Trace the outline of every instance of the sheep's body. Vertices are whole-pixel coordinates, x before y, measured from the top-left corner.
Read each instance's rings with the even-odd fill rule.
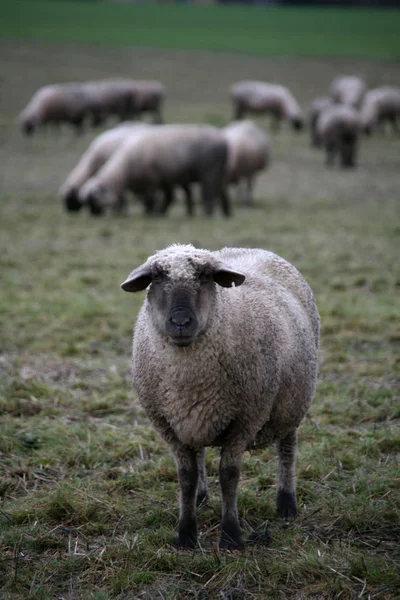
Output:
[[[99,124],[105,121],[108,116],[115,115],[122,121],[129,118],[135,118],[146,112],[153,113],[154,121],[160,123],[162,120],[161,110],[165,96],[165,89],[163,85],[155,81],[125,80],[106,80],[82,83],[82,88],[86,96],[89,107],[93,117],[93,124]]]
[[[253,202],[252,192],[253,180],[256,174],[268,166],[270,159],[270,149],[268,139],[264,133],[250,121],[239,121],[231,124],[222,130],[225,137],[228,143],[228,150],[227,183],[240,183],[242,179],[246,181],[247,187],[246,201],[249,205]]]
[[[354,76],[337,76],[332,82],[330,91],[334,102],[349,105],[355,108],[359,107],[366,92],[366,84],[360,77]]]
[[[30,135],[36,129],[50,123],[53,124],[68,123],[73,125],[79,130],[87,113],[88,109],[85,96],[79,84],[75,83],[59,84],[48,85],[41,88],[36,92],[24,110],[20,113],[19,120],[23,132]]]
[[[157,189],[163,189],[167,196],[162,211],[165,212],[172,200],[172,190],[174,186],[181,186],[186,190],[191,183],[200,182],[205,212],[209,215],[213,213],[216,200],[220,198],[224,214],[230,214],[229,199],[224,188],[224,178],[228,155],[227,144],[221,132],[216,128],[208,126],[184,125],[167,125],[157,127],[145,133],[139,144],[127,141],[119,147],[102,169],[80,189],[80,199],[100,208],[115,204],[119,196],[126,188],[145,197],[149,206],[154,205],[153,196]]]
[[[90,145],[76,166],[69,175],[60,189],[60,196],[68,211],[77,211],[83,206],[79,199],[78,194],[80,189],[89,178],[99,171],[102,166],[106,163],[118,147],[127,139],[139,141],[142,136],[143,132],[150,129],[152,125],[125,122],[99,135]]]
[[[398,120],[400,117],[400,88],[386,86],[371,90],[366,94],[361,109],[361,113],[362,125],[365,132],[370,133],[377,125],[382,125],[386,122],[391,122],[394,131],[399,132],[399,127]]]
[[[316,124],[316,136],[319,146],[322,146],[326,152],[326,165],[332,165],[337,154],[339,153],[342,167],[354,167],[355,165],[358,142],[361,129],[361,119],[359,113],[353,107],[346,105],[332,105],[321,112]]]
[[[221,548],[243,548],[236,504],[236,496],[243,454],[246,449],[260,448],[277,441],[280,462],[277,501],[278,514],[291,518],[296,513],[295,474],[296,430],[309,408],[316,387],[319,338],[319,317],[313,295],[306,281],[294,267],[279,256],[265,250],[228,248],[213,252],[177,245],[157,253],[129,276],[121,287],[127,291],[139,291],[151,284],[136,324],[133,346],[133,381],[141,403],[155,427],[173,451],[177,464],[181,490],[181,513],[178,538],[179,546],[193,546],[196,542],[195,500],[200,501],[207,495],[203,448],[210,446],[221,446],[220,479],[223,506]],[[237,287],[227,289],[233,282]]]
[[[282,119],[288,120],[295,129],[301,129],[303,125],[303,119],[301,110],[299,105],[295,98],[288,88],[280,85],[261,82],[262,81],[239,81],[231,87],[231,96],[234,107],[234,119],[242,119],[248,113],[259,114],[266,113],[271,115],[273,119],[272,123],[275,128],[278,128]]]
[[[320,114],[324,110],[328,107],[332,105],[332,98],[325,96],[315,98],[311,104],[309,112],[309,122],[311,138],[311,145],[317,148],[318,144],[318,139],[316,131],[316,124]]]

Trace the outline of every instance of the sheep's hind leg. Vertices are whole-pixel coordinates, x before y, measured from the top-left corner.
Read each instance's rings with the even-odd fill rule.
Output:
[[[177,538],[176,543],[179,547],[186,548],[194,548],[197,543],[196,501],[196,495],[199,477],[198,464],[196,451],[180,445],[174,452],[175,460],[177,465],[180,491],[180,513]]]
[[[237,505],[237,491],[240,475],[242,459],[244,450],[232,452],[232,447],[224,447],[221,452],[221,459],[219,469],[219,475],[222,497],[222,521],[221,525],[222,531],[219,545],[221,549],[234,550],[244,550],[244,545],[239,520]]]
[[[205,464],[205,448],[196,451],[196,456],[198,471],[198,475],[197,496],[196,500],[197,506],[199,506],[207,501],[208,497],[208,493],[207,476]]]
[[[293,518],[297,515],[295,469],[297,441],[297,431],[294,430],[285,437],[280,439],[277,444],[279,465],[277,501],[277,511],[279,516],[285,518]]]

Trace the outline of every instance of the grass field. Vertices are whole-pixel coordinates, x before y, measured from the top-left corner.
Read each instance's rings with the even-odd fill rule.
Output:
[[[240,7],[150,4],[116,4],[111,2],[42,0],[0,0],[1,13],[0,28],[0,38],[10,38],[85,43],[124,45],[136,44],[140,46],[241,52],[246,54],[267,55],[353,57],[367,57],[396,59],[400,57],[400,11],[392,10],[317,8],[300,8],[253,7],[249,9]]]
[[[88,214],[66,215],[56,194],[59,186],[96,133],[89,130],[79,138],[69,129],[23,138],[15,119],[36,88],[49,81],[133,75],[163,80],[168,90],[166,121],[227,123],[231,112],[227,90],[234,79],[259,78],[281,81],[292,88],[305,110],[313,97],[324,92],[337,72],[361,73],[371,86],[392,82],[399,85],[399,63],[355,58],[278,58],[173,50],[5,40],[0,43],[0,188],[0,599],[134,600],[365,599],[394,600],[399,597],[399,392],[400,340],[399,203],[400,137],[380,134],[362,141],[358,169],[350,173],[324,167],[322,154],[310,148],[306,131],[296,135],[288,128],[270,135],[273,157],[271,167],[257,182],[255,208],[249,209],[235,201],[233,218],[185,218],[183,203],[176,203],[168,218],[145,218],[139,205],[132,204],[128,217],[91,218]],[[122,294],[118,284],[151,253],[175,241],[213,249],[226,245],[264,247],[280,254],[300,268],[315,292],[322,319],[321,373],[313,408],[299,430],[298,489],[299,516],[293,524],[278,520],[274,509],[277,464],[274,447],[245,457],[239,496],[239,509],[246,539],[252,531],[270,531],[269,545],[248,545],[244,554],[218,553],[220,502],[217,477],[218,453],[210,450],[207,461],[211,498],[199,514],[200,546],[195,552],[179,552],[171,545],[178,519],[177,480],[173,460],[145,417],[132,390],[129,371],[132,327],[143,296]],[[114,14],[122,14],[132,7],[117,6]],[[26,23],[17,37],[29,36]],[[97,35],[87,27],[87,40]],[[93,7],[78,5],[82,14]],[[84,35],[82,21],[75,35]],[[258,120],[268,131],[268,120]]]

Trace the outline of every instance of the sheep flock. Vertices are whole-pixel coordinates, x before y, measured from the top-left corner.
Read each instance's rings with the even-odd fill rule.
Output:
[[[122,212],[127,210],[127,198],[131,195],[142,203],[146,214],[166,215],[178,192],[184,196],[188,217],[196,213],[196,196],[200,198],[203,213],[209,217],[219,210],[226,216],[232,215],[231,191],[236,187],[236,196],[250,207],[254,202],[254,186],[257,176],[271,165],[273,154],[270,137],[255,121],[261,115],[269,116],[271,133],[276,133],[286,122],[296,133],[308,126],[311,146],[325,155],[325,166],[332,167],[337,162],[342,169],[357,167],[359,150],[363,137],[388,127],[395,133],[400,132],[400,88],[389,85],[372,89],[357,75],[336,76],[330,86],[328,95],[319,96],[312,101],[306,118],[300,105],[290,90],[281,84],[250,80],[239,81],[232,84],[227,94],[232,106],[232,121],[221,127],[197,124],[164,123],[163,111],[167,95],[165,86],[161,82],[122,79],[51,84],[38,89],[19,116],[19,124],[24,134],[31,135],[44,128],[59,128],[63,123],[72,126],[78,134],[86,127],[99,127],[116,118],[120,123],[98,135],[79,159],[76,166],[60,186],[59,195],[66,210],[74,213],[85,207],[95,216],[110,210]],[[150,115],[153,122],[137,121],[144,115]]]

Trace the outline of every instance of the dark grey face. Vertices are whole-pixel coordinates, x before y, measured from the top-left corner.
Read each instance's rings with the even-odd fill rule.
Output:
[[[215,293],[215,284],[209,271],[195,272],[189,277],[172,278],[168,272],[157,269],[152,278],[152,283],[148,293],[148,300],[152,307],[152,314],[156,327],[169,338],[172,343],[181,346],[186,346],[192,343],[206,324],[214,301]]]
[[[242,284],[246,278],[243,274],[232,271],[220,263],[216,264],[204,260],[197,262],[187,255],[179,258],[173,257],[173,265],[169,264],[167,260],[143,265],[134,271],[121,286],[125,291],[133,292],[142,290],[150,285],[147,297],[152,321],[155,328],[162,336],[166,336],[170,342],[177,346],[187,346],[193,343],[196,339],[206,328],[213,314],[216,300],[216,284],[229,288],[233,283],[237,286]]]

